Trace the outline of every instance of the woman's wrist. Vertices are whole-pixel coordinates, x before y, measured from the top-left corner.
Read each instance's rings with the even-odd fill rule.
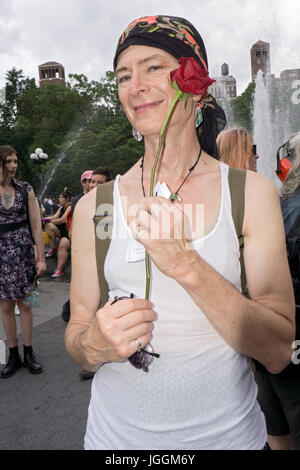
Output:
[[[178,260],[177,268],[174,271],[174,279],[181,285],[185,288],[190,287],[197,283],[199,266],[201,259],[197,253],[193,250],[185,250],[182,254]]]
[[[98,350],[94,349],[90,344],[89,338],[90,334],[90,326],[89,329],[82,331],[79,335],[78,339],[79,347],[81,351],[83,356],[84,366],[85,369],[93,372],[97,371],[104,363],[106,361],[99,361],[98,356],[96,361],[94,358],[93,358],[96,352],[97,357],[99,354]]]

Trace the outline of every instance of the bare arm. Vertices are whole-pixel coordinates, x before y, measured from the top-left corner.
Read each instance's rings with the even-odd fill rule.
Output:
[[[159,246],[159,242],[141,240],[148,250],[151,258],[160,270],[180,283],[207,317],[223,339],[234,349],[247,356],[257,359],[267,367],[270,372],[278,373],[291,361],[291,344],[294,339],[294,295],[286,255],[284,229],[277,192],[272,182],[263,176],[248,171],[246,185],[246,201],[244,227],[245,244],[244,255],[246,273],[251,300],[247,299],[233,286],[218,273],[194,251],[186,250],[183,241],[174,240],[168,245]]]
[[[109,302],[99,310],[100,295],[96,262],[94,228],[93,219],[96,204],[95,200],[96,192],[89,193],[77,203],[73,216],[72,225],[72,268],[71,291],[71,317],[66,331],[65,340],[66,347],[71,357],[86,370],[97,370],[103,363],[112,361],[123,362],[137,350],[136,337],[144,347],[150,340],[153,327],[153,322],[157,317],[150,302],[143,299],[122,300],[111,306]]]
[[[46,218],[50,220],[48,221],[52,221],[52,220],[59,217],[60,210],[60,206],[59,208],[55,214],[51,216],[49,216]]]
[[[29,220],[31,228],[34,241],[36,247],[37,257],[36,263],[37,273],[39,275],[43,274],[46,270],[45,258],[44,253],[44,242],[40,217],[39,210],[38,210],[33,189],[31,189],[28,195],[28,202]]]
[[[61,225],[66,223],[67,221],[67,217],[71,210],[71,206],[68,206],[63,215],[61,216],[63,217],[58,217],[55,215],[50,221],[56,225]]]

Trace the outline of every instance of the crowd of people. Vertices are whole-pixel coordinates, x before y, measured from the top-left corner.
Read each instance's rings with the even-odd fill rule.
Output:
[[[34,375],[43,371],[32,348],[32,309],[25,303],[35,279],[46,271],[46,258],[57,256],[57,265],[52,277],[61,277],[71,248],[72,271],[70,297],[63,306],[62,319],[67,322],[65,341],[67,352],[81,367],[81,378],[93,378],[85,440],[85,449],[250,449],[300,449],[300,366],[293,359],[293,342],[300,339],[300,132],[292,136],[278,149],[276,173],[283,183],[280,195],[272,182],[257,171],[257,152],[251,134],[241,127],[225,129],[226,115],[208,89],[210,83],[205,46],[199,33],[187,19],[165,16],[137,18],[120,36],[113,63],[118,85],[120,102],[138,140],[144,139],[144,154],[128,172],[113,179],[105,167],[84,171],[81,176],[82,192],[74,197],[66,187],[59,196],[59,206],[54,209],[53,199],[44,200],[42,223],[36,209],[35,196],[31,186],[16,179],[18,153],[8,145],[0,147],[0,304],[9,352],[8,362],[1,372],[1,378],[11,377],[24,364]],[[194,228],[199,204],[205,208],[202,234],[189,239],[183,228],[185,220]],[[105,240],[97,235],[98,225],[107,215],[112,201],[112,236]],[[14,305],[19,306],[24,347],[24,360],[19,356]],[[42,224],[49,238],[49,250],[44,254]],[[184,103],[175,106],[180,90]],[[190,69],[193,73],[193,87],[189,84]],[[169,231],[166,235],[164,223],[167,219]],[[97,210],[105,203],[105,211]]]

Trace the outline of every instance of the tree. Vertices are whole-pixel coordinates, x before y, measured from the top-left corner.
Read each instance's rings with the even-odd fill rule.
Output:
[[[236,126],[241,126],[250,132],[252,132],[252,121],[253,105],[253,101],[255,89],[255,83],[251,82],[243,93],[239,97],[235,98],[231,101],[231,105],[233,113],[233,119]]]
[[[36,88],[35,80],[28,77],[26,79],[24,76],[22,70],[17,70],[14,66],[14,68],[8,71],[6,75],[5,95],[5,99],[4,103],[0,105],[0,115],[1,123],[2,127],[10,128],[13,127],[17,120],[20,113],[20,105],[23,94],[25,90],[34,89]]]
[[[5,144],[9,143],[17,149],[22,177],[33,185],[39,194],[44,189],[39,187],[39,174],[37,166],[32,163],[28,156],[39,146],[48,154],[49,158],[42,168],[44,181],[51,180],[45,194],[57,194],[67,185],[75,194],[81,190],[80,175],[85,169],[94,169],[100,165],[107,166],[114,175],[127,171],[143,152],[142,145],[133,139],[131,126],[122,110],[118,96],[118,88],[114,73],[109,71],[98,81],[89,81],[84,74],[72,74],[65,88],[54,84],[45,85],[41,88],[34,87],[31,79],[24,79],[23,72],[14,69],[6,74],[10,85],[7,106],[7,111],[11,112],[5,121],[0,120],[0,140]]]

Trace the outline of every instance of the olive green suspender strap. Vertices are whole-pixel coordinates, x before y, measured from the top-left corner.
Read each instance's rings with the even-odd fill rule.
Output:
[[[244,218],[245,200],[245,192],[246,170],[238,169],[229,167],[228,180],[231,198],[231,202],[232,216],[234,222],[236,233],[238,238],[240,255],[241,277],[241,286],[243,295],[247,295],[247,287],[243,253],[244,251],[244,237],[242,233],[243,222]]]
[[[109,248],[111,236],[106,236],[112,233],[113,219],[113,195],[114,181],[110,181],[109,183],[97,185],[96,202],[96,213],[94,217],[96,257],[97,264],[98,278],[101,295],[101,301],[100,306],[102,306],[108,301],[108,286],[104,274],[104,262]],[[229,167],[228,179],[231,197],[232,209],[232,215],[239,243],[240,252],[241,278],[242,292],[246,293],[246,282],[243,255],[244,239],[242,233],[242,228],[244,216],[244,204],[245,198],[244,194],[246,171]]]
[[[104,266],[106,255],[108,251],[111,239],[113,223],[113,198],[114,180],[104,184],[98,184],[96,192],[96,212],[94,217],[95,239],[96,260],[97,264],[98,280],[101,295],[100,308],[108,301],[108,286],[104,274]]]

